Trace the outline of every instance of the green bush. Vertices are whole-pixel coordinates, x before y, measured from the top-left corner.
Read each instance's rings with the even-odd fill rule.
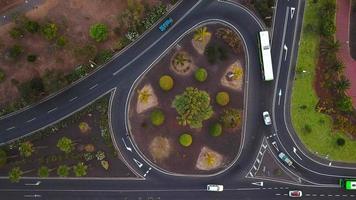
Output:
[[[12,46],[9,50],[9,54],[10,58],[15,59],[17,59],[23,52],[23,48],[19,45],[16,44]]]
[[[10,36],[15,39],[18,39],[24,37],[24,30],[18,27],[16,27],[12,28],[9,32]]]
[[[220,122],[222,123],[223,127],[228,128],[234,128],[240,125],[241,123],[241,112],[239,110],[232,108],[226,108],[228,109],[224,109],[222,115],[220,117]]]
[[[182,146],[187,147],[191,145],[192,143],[192,136],[190,134],[186,133],[185,133],[181,135],[180,134],[179,141],[179,142]]]
[[[35,22],[36,21],[26,20],[24,24],[24,28],[29,32],[31,33],[35,33],[39,31],[40,30],[40,26],[39,23]]]
[[[228,104],[229,102],[229,94],[226,92],[218,92],[216,96],[216,101],[219,105],[224,106]]]
[[[345,139],[341,138],[337,138],[336,142],[338,146],[344,146],[345,144]]]
[[[159,84],[162,90],[167,91],[171,90],[173,88],[174,84],[174,82],[171,76],[167,75],[164,75],[160,78],[159,83]]]
[[[56,42],[57,46],[62,47],[64,47],[67,43],[68,42],[67,39],[63,36],[61,36],[57,38]]]
[[[0,83],[5,80],[6,74],[5,76],[5,72],[1,69],[0,70]]]
[[[99,42],[105,41],[107,39],[108,35],[108,29],[107,25],[106,25],[102,23],[97,23],[92,25],[91,26],[89,32],[90,37],[96,41]]]
[[[35,62],[37,59],[37,55],[31,54],[27,56],[27,61],[30,62]]]
[[[44,25],[41,30],[42,33],[47,40],[51,40],[55,38],[57,36],[58,28],[56,24],[52,23],[48,23]]]
[[[108,61],[109,60],[110,60],[113,55],[113,52],[109,50],[105,50],[98,52],[94,59],[94,62],[99,65],[101,65]]]
[[[216,123],[212,124],[209,128],[209,134],[212,136],[216,137],[221,135],[222,133],[222,125],[219,123]]]
[[[336,102],[336,105],[338,109],[342,112],[346,113],[350,113],[353,112],[354,108],[353,110],[352,100],[349,96],[343,95],[343,96],[339,98]]]
[[[204,82],[207,78],[208,74],[206,70],[207,69],[202,68],[198,68],[195,72],[194,75],[195,79],[200,82]]]
[[[163,123],[164,123],[165,118],[164,114],[161,110],[157,109],[155,109],[155,110],[151,112],[150,117],[151,123],[156,126],[158,126],[162,124]]]

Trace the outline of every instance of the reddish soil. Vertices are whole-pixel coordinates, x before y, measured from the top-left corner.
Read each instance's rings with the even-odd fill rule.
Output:
[[[8,32],[16,24],[10,23],[0,27],[0,40],[2,44],[0,48],[0,68],[5,71],[6,76],[6,80],[0,84],[0,105],[15,99],[19,96],[17,89],[11,80],[15,79],[21,83],[37,76],[43,75],[46,69],[57,69],[67,73],[72,70],[80,64],[88,62],[85,60],[81,60],[75,57],[73,51],[75,48],[82,47],[87,44],[95,45],[98,51],[105,49],[111,49],[119,38],[113,31],[110,31],[108,40],[99,44],[90,39],[88,32],[90,25],[99,22],[107,24],[111,30],[119,25],[117,17],[127,6],[126,0],[100,0],[92,1],[72,0],[68,1],[54,0],[47,0],[36,9],[30,11],[25,14],[28,18],[44,23],[50,21],[56,23],[59,27],[59,35],[63,35],[68,39],[68,43],[65,48],[61,49],[54,48],[53,42],[46,41],[40,34],[35,34],[25,33],[24,38],[16,39],[11,38]],[[24,47],[24,54],[16,61],[6,61],[3,55],[6,50],[14,44],[19,44]],[[35,54],[39,56],[35,63],[30,63],[26,60],[27,54]],[[150,4],[155,4],[159,0],[144,0]]]
[[[9,157],[6,165],[0,168],[0,176],[7,176],[10,169],[18,166],[26,173],[22,176],[37,176],[37,169],[42,165],[46,166],[52,170],[50,174],[51,177],[57,177],[56,171],[58,166],[64,164],[70,166],[77,164],[79,162],[83,162],[88,166],[87,177],[136,177],[134,173],[132,173],[117,154],[114,149],[106,145],[100,134],[101,133],[99,125],[100,113],[96,111],[92,113],[92,116],[84,114],[80,117],[79,122],[71,124],[67,127],[53,133],[48,136],[34,135],[27,139],[33,143],[36,150],[29,158],[25,159],[21,158],[17,150],[12,150],[7,146],[1,147],[7,150],[8,157]],[[81,148],[86,144],[94,144],[95,149],[94,153],[100,150],[104,152],[107,158],[103,159],[108,161],[110,166],[108,170],[104,169],[96,158],[90,161],[86,162],[83,157],[84,150]],[[64,136],[70,138],[76,143],[74,151],[67,155],[60,151],[56,146],[59,138]],[[87,122],[91,129],[88,133],[81,133],[78,126],[80,122]],[[69,176],[74,176],[72,169]],[[54,155],[57,160],[52,160]]]
[[[345,65],[345,73],[346,77],[350,80],[351,84],[350,89],[346,93],[352,98],[354,107],[356,107],[356,61],[352,58],[350,54],[349,39],[349,34],[350,14],[351,4],[350,0],[337,0],[336,27],[336,38],[341,43],[341,47],[338,53],[338,56],[342,61]]]
[[[230,95],[230,103],[225,108],[230,107],[243,110],[243,92],[239,92],[223,87],[220,83],[220,79],[223,75],[226,68],[239,58],[244,67],[244,55],[235,55],[232,51],[223,41],[216,38],[214,32],[219,25],[208,25],[208,31],[214,33],[209,44],[218,44],[227,50],[229,58],[223,62],[219,62],[213,65],[208,62],[206,57],[198,54],[191,44],[193,33],[190,33],[179,42],[182,50],[186,51],[191,55],[196,66],[206,68],[208,72],[208,77],[206,81],[202,83],[198,83],[192,75],[184,76],[176,75],[170,68],[170,59],[177,49],[173,49],[156,64],[138,83],[137,88],[142,88],[142,86],[150,82],[158,98],[159,103],[158,108],[162,110],[165,115],[165,121],[163,125],[156,127],[151,124],[149,117],[150,111],[138,115],[135,110],[137,99],[137,92],[133,92],[132,100],[130,103],[130,111],[129,115],[132,136],[138,147],[147,158],[154,162],[148,147],[150,143],[155,136],[162,136],[170,139],[172,152],[170,157],[160,162],[155,163],[161,168],[170,172],[186,174],[213,174],[222,168],[210,171],[202,171],[195,168],[196,161],[202,147],[207,146],[213,150],[223,155],[225,159],[223,168],[227,166],[236,156],[240,147],[241,133],[241,128],[235,130],[223,129],[222,135],[218,137],[213,137],[209,135],[208,130],[209,125],[217,121],[220,113],[222,112],[223,108],[215,103],[215,95],[220,91],[227,91]],[[201,130],[197,129],[191,129],[187,126],[180,126],[176,120],[177,114],[176,110],[170,106],[175,96],[182,93],[189,86],[196,87],[201,90],[205,90],[210,94],[211,102],[214,112],[212,118],[203,122],[203,127]],[[171,75],[174,80],[174,86],[172,90],[168,92],[163,92],[158,83],[160,77],[166,74]],[[193,144],[187,148],[181,146],[178,141],[179,135],[185,132],[191,133],[193,138]]]

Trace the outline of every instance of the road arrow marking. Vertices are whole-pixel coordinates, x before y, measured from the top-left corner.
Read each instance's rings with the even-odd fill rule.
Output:
[[[125,141],[123,137],[122,139],[123,143],[124,143],[125,147],[128,151],[132,152],[132,148],[131,148],[127,146]]]
[[[292,7],[290,8],[291,12],[291,18],[292,20],[295,12],[295,7]]]
[[[35,194],[33,195],[24,195],[25,198],[40,198],[41,196],[42,195]]]
[[[297,149],[294,147],[293,146],[293,151],[300,160],[302,160],[302,159],[297,153]]]
[[[143,165],[143,164],[134,158],[133,159],[134,161],[138,166],[140,169]]]
[[[284,51],[286,51],[284,59],[285,61],[287,59],[288,49],[287,45],[285,43],[283,47]]]
[[[332,162],[329,162],[329,166],[333,165],[332,164]]]
[[[263,182],[256,182],[251,184],[262,187],[263,186]]]
[[[36,183],[25,183],[25,185],[29,186],[33,185],[31,186],[37,186],[41,184],[41,181],[37,181]]]
[[[274,148],[278,151],[279,151],[276,141],[273,141],[272,144]]]
[[[278,105],[280,105],[280,102],[282,94],[282,90],[280,89],[278,94],[279,98],[278,101]]]

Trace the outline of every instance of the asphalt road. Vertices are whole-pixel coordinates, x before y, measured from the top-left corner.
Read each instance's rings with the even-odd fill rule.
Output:
[[[343,175],[348,177],[356,175],[356,170],[349,168],[336,168],[323,165],[317,162],[328,162],[309,155],[295,139],[295,134],[291,125],[289,115],[289,99],[293,76],[303,14],[304,0],[278,0],[272,44],[272,59],[274,67],[275,82],[262,82],[258,56],[257,33],[265,28],[261,22],[249,11],[242,7],[231,3],[209,0],[195,1],[184,1],[168,15],[175,20],[175,24],[167,32],[162,33],[155,27],[142,38],[121,54],[117,56],[107,65],[71,87],[32,107],[9,116],[0,119],[0,140],[1,144],[23,137],[52,124],[82,108],[101,96],[111,91],[115,91],[112,101],[110,120],[116,144],[126,161],[143,179],[139,180],[57,179],[44,179],[39,186],[29,186],[24,184],[38,181],[31,178],[22,180],[18,183],[11,185],[7,179],[0,179],[0,196],[9,199],[34,198],[57,199],[133,199],[210,199],[285,199],[289,189],[301,189],[307,198],[314,199],[346,199],[354,198],[355,192],[347,193],[336,186],[338,178]],[[158,58],[188,31],[198,24],[213,21],[219,21],[235,28],[240,32],[246,45],[248,67],[246,71],[244,129],[243,146],[236,162],[223,172],[210,177],[191,177],[173,176],[161,170],[145,159],[134,144],[127,130],[126,117],[126,102],[132,86],[140,75]],[[295,184],[264,180],[264,186],[256,186],[251,183],[258,181],[252,177],[245,178],[253,165],[264,137],[268,137],[268,142],[276,156],[279,151],[286,152],[294,161],[294,166],[283,169],[300,177],[302,182]],[[210,183],[224,184],[225,190],[221,193],[211,193],[205,191],[205,186]],[[274,125],[267,128],[263,123],[261,114],[265,110],[269,110],[272,114]],[[297,147],[299,155],[295,154],[292,147]],[[278,150],[272,147],[275,140]],[[279,90],[283,91],[279,100]]]

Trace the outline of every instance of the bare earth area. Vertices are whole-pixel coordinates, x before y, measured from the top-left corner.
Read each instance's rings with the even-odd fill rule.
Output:
[[[1,0],[0,3],[0,13],[4,12],[22,3],[24,1],[20,0]]]
[[[72,0],[68,1],[54,0],[47,0],[36,9],[32,10],[25,14],[29,19],[37,21],[42,24],[48,22],[53,22],[58,25],[58,35],[61,35],[68,39],[67,45],[63,48],[55,48],[54,42],[47,41],[39,34],[33,34],[26,32],[23,38],[13,39],[8,32],[15,26],[14,22],[0,27],[0,68],[6,73],[6,78],[0,85],[0,105],[15,99],[20,96],[15,83],[16,82],[23,82],[31,79],[34,77],[43,75],[47,69],[56,69],[68,73],[81,64],[88,62],[87,58],[80,58],[74,54],[75,48],[83,47],[86,45],[94,45],[97,51],[108,49],[113,49],[120,36],[116,35],[112,30],[119,25],[117,17],[127,6],[126,0],[98,0],[92,1]],[[88,30],[90,26],[95,23],[103,23],[109,26],[109,30],[108,40],[101,43],[97,43],[89,38]],[[15,61],[5,59],[5,53],[14,43],[22,46],[25,54]],[[27,62],[26,57],[30,54],[39,55],[35,63]],[[143,2],[150,4],[158,3],[158,0],[148,0]],[[11,1],[0,1],[3,5]]]
[[[242,112],[243,106],[243,90],[238,90],[227,87],[221,84],[221,78],[226,75],[226,71],[237,59],[241,63],[241,67],[245,70],[244,52],[237,54],[222,40],[215,36],[217,28],[224,27],[219,24],[208,24],[208,30],[211,34],[211,39],[208,45],[216,45],[226,50],[226,59],[217,61],[216,63],[209,63],[206,55],[202,55],[192,45],[192,39],[195,32],[187,34],[179,43],[179,45],[170,50],[156,65],[141,78],[132,93],[131,100],[129,106],[129,122],[131,130],[131,137],[145,157],[162,169],[170,172],[184,174],[212,174],[227,167],[236,157],[240,147],[241,135],[241,124],[235,128],[224,128],[220,136],[215,137],[209,134],[209,127],[218,121],[224,109],[229,108],[235,108]],[[176,109],[172,107],[172,102],[176,95],[182,94],[187,87],[193,87],[205,91],[209,94],[211,103],[214,113],[210,119],[203,121],[203,128],[192,128],[180,125],[177,120],[178,115]],[[189,55],[178,58],[189,63],[193,63],[197,67],[202,67],[206,69],[207,73],[207,79],[203,82],[197,81],[194,77],[195,71],[198,70],[194,67],[192,73],[183,74],[171,67],[173,57],[177,56],[177,52],[185,52]],[[141,113],[136,113],[136,105],[140,96],[137,90],[150,83],[158,100],[158,105]],[[170,75],[174,81],[174,86],[169,91],[165,91],[160,87],[159,80],[164,75]],[[230,96],[230,102],[225,106],[218,105],[215,99],[216,94],[222,91],[227,92]],[[152,112],[158,108],[164,115],[164,122],[159,126],[152,124]],[[179,139],[182,133],[189,133],[192,137],[192,143],[187,147],[182,146]],[[243,75],[240,79],[245,80]],[[185,68],[183,64],[180,67]]]

